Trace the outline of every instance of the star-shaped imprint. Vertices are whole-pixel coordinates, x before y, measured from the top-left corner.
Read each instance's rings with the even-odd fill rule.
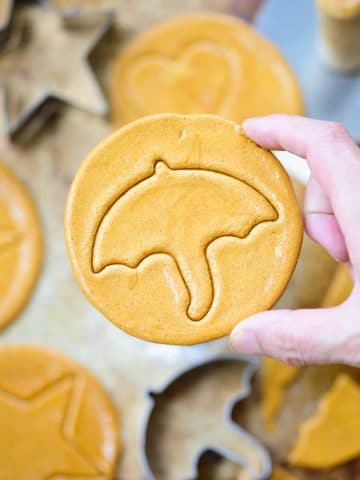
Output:
[[[24,400],[0,388],[0,429],[2,442],[0,452],[1,480],[47,480],[58,477],[65,478],[98,478],[99,472],[82,453],[80,447],[73,441],[67,431],[67,420],[72,407],[72,395],[74,384],[74,377],[66,377],[46,387],[29,399]]]
[[[0,74],[1,88],[5,94],[5,103],[7,122],[7,133],[12,135],[18,132],[30,119],[37,112],[43,107],[46,101],[57,99],[93,113],[103,115],[107,112],[107,104],[102,92],[93,75],[87,62],[88,56],[110,26],[112,16],[108,13],[91,16],[62,17],[52,9],[30,6],[19,10],[15,16],[10,37],[0,56]]]

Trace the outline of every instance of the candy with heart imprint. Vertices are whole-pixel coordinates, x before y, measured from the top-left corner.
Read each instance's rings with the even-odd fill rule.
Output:
[[[239,82],[241,75],[241,62],[235,55],[220,46],[212,45],[206,42],[198,42],[186,48],[176,59],[169,59],[158,56],[151,56],[139,59],[129,71],[129,96],[137,107],[147,112],[173,111],[177,112],[200,113],[200,106],[208,113],[217,113],[227,108],[229,103],[232,99],[231,82],[234,74],[239,77]],[[162,95],[150,95],[151,91],[158,90],[162,91]],[[147,82],[143,82],[143,78],[148,78]]]
[[[185,114],[199,114],[204,113],[215,114],[237,121],[253,116],[280,112],[294,114],[302,114],[304,110],[301,93],[296,79],[289,66],[278,50],[266,39],[259,34],[248,24],[238,18],[224,15],[205,13],[199,13],[176,18],[153,27],[130,42],[114,61],[110,95],[112,118],[117,126],[146,115],[164,112],[173,112]]]

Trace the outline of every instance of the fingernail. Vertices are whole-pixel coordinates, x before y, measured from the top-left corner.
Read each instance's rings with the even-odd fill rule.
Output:
[[[247,129],[248,127],[251,123],[251,119],[247,119],[243,121],[241,125],[243,130],[244,130],[247,135]]]
[[[258,344],[256,336],[252,330],[245,329],[240,326],[233,331],[229,339],[229,349],[235,352],[240,353],[255,355],[262,354]]]
[[[328,252],[333,259],[338,263],[342,263],[343,261],[334,254],[328,251]]]
[[[259,123],[263,117],[253,117],[251,118],[245,119],[242,123],[242,127],[246,134],[250,134],[250,130],[253,124]]]

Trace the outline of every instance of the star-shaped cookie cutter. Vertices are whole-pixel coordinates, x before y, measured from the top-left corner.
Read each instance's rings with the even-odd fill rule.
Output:
[[[209,423],[216,422],[216,418],[209,417],[213,420],[207,422],[207,429],[204,434],[206,440],[194,451],[189,456],[183,464],[182,476],[176,480],[192,480],[196,478],[198,466],[200,459],[205,452],[211,451],[220,455],[245,468],[247,475],[253,480],[265,480],[270,476],[272,469],[272,464],[270,455],[257,439],[234,422],[232,418],[232,413],[236,405],[251,394],[251,381],[253,376],[258,369],[258,363],[248,358],[229,354],[213,357],[193,365],[171,377],[158,391],[148,391],[150,402],[145,415],[142,437],[142,456],[145,478],[149,480],[159,480],[158,476],[153,467],[150,456],[150,450],[154,441],[158,441],[158,436],[151,436],[152,423],[158,407],[163,408],[162,399],[174,386],[185,380],[188,376],[200,375],[199,390],[199,396],[203,395],[201,379],[205,370],[214,371],[212,370],[223,363],[226,368],[233,362],[239,362],[239,366],[243,365],[243,370],[237,386],[235,395],[230,396],[222,412],[222,417],[224,430],[220,429],[223,434],[217,438],[213,437]],[[239,452],[243,447],[243,452],[253,452],[252,464]],[[177,458],[181,458],[181,450],[185,442],[180,442],[175,447],[177,454]],[[197,407],[196,402],[191,401],[191,409],[187,411],[193,417]],[[186,384],[192,389],[196,382],[196,378]],[[202,431],[197,422],[194,418],[195,431]],[[232,452],[228,447],[232,440],[234,448]],[[216,391],[213,392],[212,400],[216,403]],[[187,438],[193,439],[193,435],[189,431]],[[170,438],[176,441],[176,434]],[[173,471],[169,478],[175,478]],[[184,429],[184,425],[180,425],[180,429]],[[177,394],[172,393],[175,399]],[[218,440],[214,445],[213,440]],[[212,415],[213,411],[208,413]]]
[[[41,127],[62,102],[99,115],[105,115],[108,110],[107,102],[87,61],[90,54],[108,30],[113,20],[112,11],[90,12],[70,12],[62,14],[51,8],[31,6],[24,8],[15,16],[9,37],[0,55],[0,75],[1,81],[0,90],[4,98],[6,116],[5,125],[5,133],[13,137],[37,115],[42,114],[38,119],[37,129]]]
[[[1,0],[0,3],[0,44],[6,39],[12,14],[14,5],[14,0]]]

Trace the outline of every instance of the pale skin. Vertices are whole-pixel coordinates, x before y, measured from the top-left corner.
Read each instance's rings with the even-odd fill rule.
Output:
[[[285,115],[272,115],[267,117],[255,118],[246,121],[243,126],[246,133],[252,140],[263,147],[273,150],[286,150],[307,159],[311,172],[311,177],[306,190],[304,210],[305,230],[310,237],[321,245],[338,261],[349,262],[354,282],[354,288],[350,297],[342,305],[329,309],[274,310],[257,314],[239,323],[230,336],[230,346],[233,351],[244,354],[269,356],[292,365],[342,363],[360,367],[360,150],[346,129],[339,124]]]

